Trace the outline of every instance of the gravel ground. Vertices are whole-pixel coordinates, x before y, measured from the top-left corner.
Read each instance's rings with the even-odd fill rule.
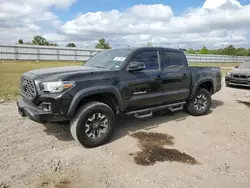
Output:
[[[223,88],[221,91],[213,96],[213,105],[210,113],[202,117],[193,117],[183,112],[178,112],[142,120],[131,118],[124,118],[120,119],[113,139],[106,145],[92,149],[86,149],[77,144],[72,138],[67,125],[41,125],[19,116],[14,102],[0,104],[0,188],[25,187],[43,187],[70,188],[77,187],[81,188],[104,187],[116,188],[129,187],[127,188],[141,187],[145,188],[160,187],[164,188],[169,187],[187,188],[201,187],[210,188],[214,187],[241,188],[250,188],[250,109],[246,104],[238,103],[237,100],[250,101],[250,89]],[[164,147],[171,151],[172,156],[168,158],[170,161],[150,163],[146,165],[136,164],[135,152],[139,152],[141,148],[137,139],[144,134],[130,135],[140,131],[151,133],[166,133],[170,139]],[[198,163],[185,163],[180,158],[184,155],[183,151]],[[160,151],[150,150],[150,155]],[[179,154],[179,158],[174,158],[174,154]],[[177,160],[171,162],[171,157]]]

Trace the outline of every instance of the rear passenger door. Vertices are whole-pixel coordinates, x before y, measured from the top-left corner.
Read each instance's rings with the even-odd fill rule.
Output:
[[[185,57],[184,53],[178,50],[164,49],[162,49],[160,54],[162,67],[162,78],[165,96],[165,102],[169,103],[182,101],[186,99],[189,95],[190,92],[191,78],[188,67],[186,58]]]

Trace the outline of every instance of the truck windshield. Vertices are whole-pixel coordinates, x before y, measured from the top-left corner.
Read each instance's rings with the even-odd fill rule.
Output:
[[[240,65],[239,68],[244,69],[250,69],[250,61],[248,62],[246,62]]]
[[[113,49],[109,50],[105,50],[95,55],[86,62],[83,66],[90,67],[102,68],[109,69],[120,69],[125,60],[131,51],[130,49]]]

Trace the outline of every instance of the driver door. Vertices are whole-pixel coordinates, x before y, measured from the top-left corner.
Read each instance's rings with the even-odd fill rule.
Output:
[[[150,50],[145,50],[137,52],[131,59],[130,63],[137,61],[138,62],[143,62],[145,65],[145,69],[136,71],[128,71],[127,69],[125,78],[126,86],[122,93],[124,101],[127,101],[127,109],[128,111],[141,109],[158,105],[162,103],[164,98],[164,91],[160,77],[161,73],[160,68],[159,53],[157,49]]]

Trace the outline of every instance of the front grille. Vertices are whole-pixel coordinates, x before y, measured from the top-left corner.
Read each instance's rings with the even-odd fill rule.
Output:
[[[22,76],[20,82],[20,90],[23,95],[30,99],[32,99],[36,96],[36,92],[35,87],[33,81],[30,80]]]
[[[242,75],[234,74],[233,76],[234,78],[247,79],[248,76],[244,75]]]

